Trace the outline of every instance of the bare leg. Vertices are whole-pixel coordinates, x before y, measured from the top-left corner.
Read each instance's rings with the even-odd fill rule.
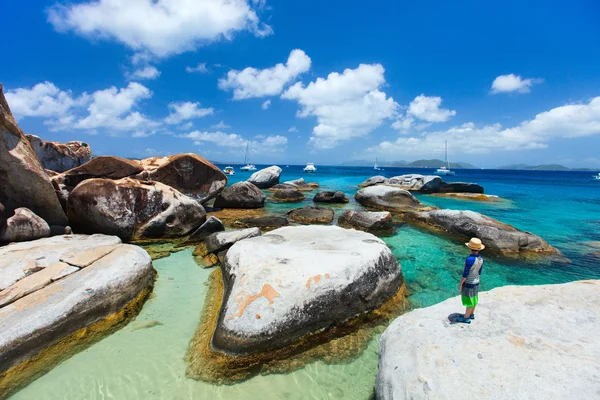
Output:
[[[471,309],[471,315],[474,315],[475,311],[476,305]]]
[[[473,312],[474,308],[470,308],[466,307],[466,312],[465,310],[464,318],[466,319],[470,318],[470,317]]]

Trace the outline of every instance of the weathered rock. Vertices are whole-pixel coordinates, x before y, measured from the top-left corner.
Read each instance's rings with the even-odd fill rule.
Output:
[[[281,184],[277,184],[269,188],[268,191],[273,192],[275,192],[285,190],[296,190],[297,188],[296,186],[291,184],[285,183],[279,183]]]
[[[222,266],[225,295],[212,341],[214,349],[235,354],[245,354],[264,351],[291,344],[304,335],[340,324],[356,316],[374,309],[396,293],[403,283],[401,269],[396,259],[383,241],[368,233],[334,227],[307,226],[281,228],[261,236],[239,242],[230,248]]]
[[[305,207],[296,209],[289,211],[288,213],[289,218],[296,222],[304,224],[328,224],[332,222],[334,217],[334,212],[331,208],[308,207]]]
[[[449,183],[445,183],[440,186],[439,192],[446,193],[484,193],[484,188],[480,185],[474,183],[454,182]]]
[[[128,178],[117,180],[95,178],[84,181],[74,189],[69,197],[67,211],[71,225],[76,233],[101,233],[115,235],[125,240],[148,238],[163,238],[184,236],[201,225],[206,219],[205,211],[199,203],[170,187],[158,182],[143,182]]]
[[[272,166],[253,173],[247,181],[255,185],[259,188],[269,188],[279,183],[279,181],[282,170],[279,166]]]
[[[289,222],[287,218],[280,216],[263,216],[265,217],[252,218],[248,218],[235,221],[233,225],[237,228],[248,228],[255,227],[259,228],[263,230],[270,230],[278,228],[289,225]]]
[[[426,176],[417,174],[408,174],[406,175],[396,176],[389,179],[388,184],[396,186],[409,191],[414,191],[424,193],[433,193],[438,192],[445,183],[439,176],[430,175]]]
[[[349,202],[349,200],[343,192],[339,191],[323,191],[316,194],[313,199],[313,202],[318,203],[343,204]]]
[[[114,246],[118,245],[122,242],[117,236],[98,235],[89,236],[83,235],[56,236],[49,238],[41,239],[34,241],[15,243],[0,248],[0,291],[4,290],[16,282],[31,274],[57,263],[67,256],[76,252],[81,252],[95,249],[99,247]]]
[[[381,176],[375,176],[368,179],[360,184],[359,183],[359,187],[366,187],[373,186],[379,184],[384,184],[388,183],[388,179],[386,177],[379,175]]]
[[[139,173],[143,170],[139,163],[135,161],[113,156],[100,156],[78,167],[52,177],[52,183],[61,202],[65,210],[70,192],[80,183],[88,179],[96,178],[119,179],[132,176]]]
[[[477,317],[470,325],[451,325],[446,317],[462,309],[460,298],[456,297],[430,307],[418,309],[397,318],[385,331],[380,340],[379,370],[376,385],[376,398],[381,400],[464,399],[467,392],[469,397],[480,399],[564,399],[568,398],[587,399],[597,398],[600,391],[600,362],[600,336],[594,334],[600,330],[600,281],[580,281],[559,285],[527,286],[508,286],[481,293],[476,313]]]
[[[19,242],[38,239],[50,236],[51,232],[48,223],[27,208],[17,208],[14,215],[6,220],[6,227],[3,234],[0,237],[0,243]]]
[[[215,208],[260,208],[264,207],[264,203],[266,198],[265,194],[255,185],[249,182],[238,182],[226,188],[219,194],[215,200],[214,205]]]
[[[144,170],[134,177],[137,179],[160,182],[173,188],[186,195],[203,203],[217,196],[227,184],[227,177],[220,169],[205,159],[193,153],[184,153],[160,158],[156,157],[145,159],[138,162]]]
[[[25,206],[50,224],[67,225],[67,219],[46,173],[32,147],[14,119],[5,98],[0,84],[0,201],[4,206],[8,215],[12,215],[15,209]]]
[[[408,215],[411,220],[429,229],[440,230],[456,237],[461,241],[476,237],[480,238],[486,247],[486,251],[491,250],[507,255],[525,255],[529,253],[536,253],[557,254],[558,251],[541,238],[531,233],[521,231],[510,225],[501,222],[476,212],[460,210],[431,210]]]
[[[299,178],[299,179],[289,181],[285,181],[282,185],[285,185],[290,187],[299,191],[313,191],[314,189],[319,187],[319,184],[315,182],[311,182],[307,183],[303,178]]]
[[[1,202],[0,205],[0,236],[1,238],[3,234],[6,227],[6,212],[4,207]]]
[[[71,355],[73,350],[81,348],[135,315],[153,285],[154,272],[149,254],[137,246],[119,244],[118,238],[99,235],[89,237],[73,236],[55,237],[7,246],[0,250],[0,267],[3,271],[14,267],[12,262],[7,265],[6,259],[22,263],[24,258],[32,262],[37,258],[46,257],[49,263],[45,269],[18,282],[19,293],[10,288],[0,293],[25,295],[0,309],[0,397],[5,398],[9,393],[41,373],[54,364]],[[113,251],[96,260],[88,266],[76,272],[58,261],[58,255],[69,255],[64,249],[82,245],[93,249],[96,243],[104,243],[108,241],[117,242]],[[43,274],[39,279],[36,274]]]
[[[68,226],[55,225],[51,225],[50,228],[50,234],[51,236],[72,234],[72,229]]]
[[[26,136],[44,168],[56,172],[63,172],[79,166],[91,160],[92,152],[88,144],[80,141],[73,141],[64,143],[45,141],[35,135],[28,134]]]
[[[198,229],[192,233],[187,241],[190,242],[198,242],[203,241],[212,234],[217,232],[221,232],[225,230],[223,223],[217,218],[211,215]]]
[[[269,196],[269,200],[276,202],[296,203],[305,200],[305,197],[302,192],[295,189],[287,189],[278,191]]]
[[[393,227],[393,223],[391,213],[386,211],[381,212],[355,211],[349,210],[338,217],[338,224],[343,227],[349,228],[353,228],[369,232],[377,232],[392,231]]]
[[[372,186],[361,189],[355,194],[355,199],[361,204],[368,207],[393,210],[400,210],[411,209],[409,208],[420,206],[421,204],[409,191],[395,187],[382,185],[375,186]]]
[[[481,201],[486,202],[493,202],[500,201],[504,200],[495,195],[488,195],[481,193],[433,193],[432,196],[439,197],[444,197],[465,200]]]
[[[237,242],[253,237],[260,236],[260,230],[257,228],[247,228],[249,229],[236,230],[213,233],[207,238],[204,244],[208,253],[216,253],[227,249]]]

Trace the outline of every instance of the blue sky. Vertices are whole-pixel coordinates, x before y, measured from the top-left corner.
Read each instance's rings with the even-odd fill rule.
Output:
[[[600,5],[592,0],[570,1],[439,2],[364,1],[176,0],[90,0],[66,2],[31,0],[3,2],[2,9],[0,80],[15,115],[24,131],[55,141],[83,140],[91,145],[95,154],[138,157],[194,152],[213,160],[242,162],[248,139],[253,163],[304,163],[333,164],[351,160],[414,160],[420,158],[443,158],[443,142],[448,139],[450,158],[488,167],[512,163],[551,163],[600,168],[600,66]]]

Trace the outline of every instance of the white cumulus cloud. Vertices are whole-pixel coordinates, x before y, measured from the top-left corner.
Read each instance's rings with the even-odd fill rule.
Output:
[[[71,108],[85,101],[85,93],[80,99],[73,99],[71,91],[63,91],[58,88],[51,82],[47,81],[37,84],[30,88],[19,88],[12,90],[8,90],[5,95],[14,116],[18,119],[25,117],[54,117],[65,116]]]
[[[492,94],[505,93],[511,92],[526,93],[530,92],[531,85],[543,82],[543,80],[538,78],[534,78],[522,79],[522,77],[514,74],[509,74],[507,75],[503,75],[496,77],[492,84],[491,91]]]
[[[204,61],[204,63],[200,63],[198,64],[194,67],[186,66],[186,72],[191,73],[200,73],[202,74],[209,73],[209,71],[207,67],[207,65]]]
[[[220,129],[228,129],[232,127],[223,122],[225,121],[220,121],[219,123],[211,126],[211,128],[219,130]]]
[[[566,104],[538,114],[532,120],[527,120],[512,128],[504,128],[499,123],[488,125],[479,126],[472,122],[466,123],[446,130],[425,132],[417,136],[409,137],[401,137],[394,141],[384,141],[368,150],[377,153],[385,153],[393,155],[427,155],[443,153],[443,144],[446,139],[456,153],[472,154],[477,153],[488,153],[492,151],[513,151],[527,149],[538,149],[547,148],[553,139],[575,138],[600,135],[600,97],[595,97],[587,103],[579,104]]]
[[[271,100],[266,100],[266,101],[262,103],[261,107],[263,110],[267,110],[270,106],[271,104]]]
[[[200,108],[201,104],[197,102],[174,102],[167,105],[170,111],[170,115],[164,119],[167,124],[177,124],[188,120],[205,117],[214,113],[214,108]]]
[[[428,122],[443,122],[447,121],[452,117],[456,115],[456,111],[440,108],[442,101],[442,97],[428,96],[421,94],[414,99],[410,104],[407,113],[409,115]]]
[[[196,49],[203,44],[223,39],[230,40],[236,32],[249,31],[261,38],[272,33],[271,27],[261,22],[257,14],[260,4],[246,0],[129,0],[125,1],[113,0],[89,0],[77,3],[65,5],[56,4],[48,10],[48,20],[58,32],[73,31],[79,35],[93,39],[110,39],[119,41],[137,52],[147,52],[159,57],[164,57]]]
[[[254,140],[249,142],[240,135],[233,133],[226,133],[219,131],[211,132],[198,130],[178,136],[182,138],[192,139],[196,145],[202,145],[209,143],[222,147],[231,148],[230,154],[240,154],[244,152],[248,143],[253,154],[270,153],[281,151],[288,141],[285,137],[280,135],[270,136],[256,135],[260,140]]]
[[[285,86],[301,74],[308,71],[311,65],[311,60],[301,49],[296,49],[291,52],[285,65],[281,63],[277,64],[273,67],[264,69],[257,69],[252,67],[248,67],[241,71],[234,70],[230,70],[225,77],[220,79],[218,84],[220,89],[234,92],[233,100],[238,100],[259,97],[272,96],[280,94]]]
[[[396,115],[398,104],[379,89],[386,83],[384,76],[385,69],[379,64],[361,64],[357,69],[347,69],[341,74],[334,72],[330,73],[327,78],[319,78],[305,86],[301,83],[296,83],[280,96],[284,99],[296,100],[301,107],[297,115],[301,117],[316,116],[318,124],[313,129],[311,143],[318,149],[333,148],[343,141],[366,135],[382,124],[387,119]]]
[[[152,66],[146,66],[146,67],[138,69],[132,72],[127,75],[129,80],[138,80],[142,79],[151,80],[158,78],[161,74],[161,73],[156,67]]]

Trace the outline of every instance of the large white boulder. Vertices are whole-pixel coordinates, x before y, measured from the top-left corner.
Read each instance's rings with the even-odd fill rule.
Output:
[[[370,186],[359,190],[355,195],[356,201],[365,206],[375,208],[389,210],[403,210],[422,205],[409,191],[396,187],[381,185],[377,185],[375,186]]]
[[[247,181],[253,184],[259,188],[269,188],[279,183],[280,177],[282,170],[279,166],[272,166],[253,173]]]
[[[4,398],[13,390],[69,355],[75,350],[97,339],[102,332],[109,331],[133,316],[152,287],[155,275],[150,257],[146,251],[136,246],[121,244],[117,237],[98,235],[87,236],[75,235],[48,238],[6,246],[0,249],[0,277],[3,285],[0,297],[0,398]],[[6,282],[15,280],[13,271],[24,271],[24,265],[35,265],[26,277],[21,275],[18,281],[6,287]],[[5,275],[13,275],[7,279]]]
[[[439,176],[431,175],[426,176],[418,174],[408,174],[406,175],[396,176],[389,179],[387,184],[398,186],[403,189],[413,191],[427,193],[434,193],[439,191],[444,182]]]
[[[511,286],[480,293],[480,302],[476,310],[476,318],[470,325],[460,324],[451,325],[447,316],[462,309],[460,298],[456,297],[434,306],[416,310],[397,318],[385,331],[380,340],[379,370],[376,386],[376,398],[381,400],[426,399],[446,400],[470,398],[477,399],[595,399],[600,391],[600,281],[581,281],[558,285],[532,286]]]
[[[403,282],[403,278],[400,265],[385,243],[369,233],[332,226],[298,226],[280,228],[264,235],[237,242],[229,250],[222,265],[223,280],[225,287],[225,295],[212,341],[214,349],[232,354],[246,354],[264,351],[288,345],[305,335],[340,324],[358,315],[372,310],[397,293]]]
[[[63,172],[77,167],[89,161],[92,155],[92,151],[88,144],[80,141],[72,141],[65,143],[46,141],[35,135],[28,134],[26,136],[44,168],[56,172]]]

